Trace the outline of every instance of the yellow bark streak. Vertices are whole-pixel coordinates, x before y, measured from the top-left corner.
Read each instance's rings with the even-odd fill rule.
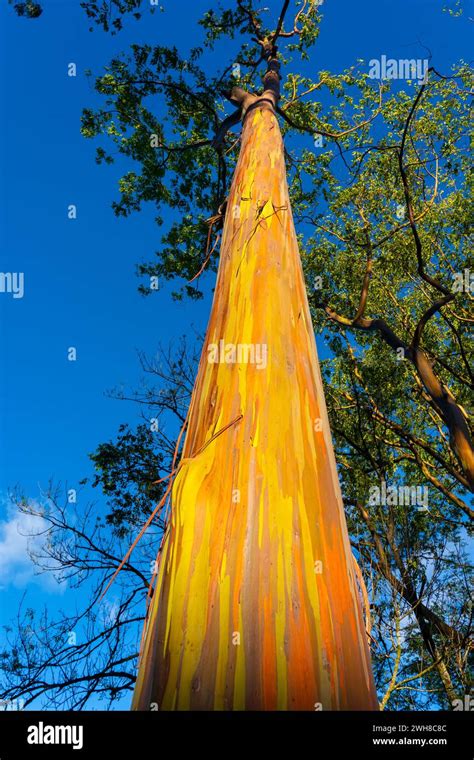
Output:
[[[164,545],[157,583],[150,612],[132,708],[148,710],[153,702],[161,709],[274,709],[333,710],[378,709],[369,655],[336,468],[311,320],[288,194],[281,136],[276,118],[270,108],[261,105],[249,112],[243,128],[241,152],[228,200],[215,295],[192,400],[182,461],[171,492],[171,525]],[[206,443],[240,414],[240,420]]]

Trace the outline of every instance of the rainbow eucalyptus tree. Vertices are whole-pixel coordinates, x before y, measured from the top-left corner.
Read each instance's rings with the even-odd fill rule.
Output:
[[[243,121],[240,152],[226,204],[215,295],[190,409],[181,461],[173,478],[170,519],[159,560],[158,577],[147,624],[134,701],[135,709],[149,709],[152,702],[164,709],[374,709],[377,705],[364,624],[341,497],[309,309],[288,192],[283,145],[277,115],[280,92],[280,66],[276,44],[282,27],[283,14],[276,30],[270,35],[254,24],[266,69],[259,95],[235,86],[229,97],[238,108],[231,121]]]

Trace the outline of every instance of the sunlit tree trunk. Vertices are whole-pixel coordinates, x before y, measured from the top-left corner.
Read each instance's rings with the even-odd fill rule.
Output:
[[[240,156],[228,200],[214,300],[190,408],[183,458],[173,484],[170,522],[163,546],[157,583],[150,609],[133,705],[134,709],[276,710],[344,710],[377,709],[369,652],[339,486],[311,319],[288,194],[281,133],[271,102],[254,102],[245,116]]]

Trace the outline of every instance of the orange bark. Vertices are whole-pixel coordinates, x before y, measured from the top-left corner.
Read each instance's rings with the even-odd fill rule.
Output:
[[[241,151],[228,200],[214,301],[191,404],[183,455],[172,489],[170,522],[163,546],[157,582],[149,613],[132,709],[158,709],[335,710],[378,709],[370,659],[337,474],[309,308],[289,200],[281,134],[271,105],[261,102],[249,110],[244,122]]]

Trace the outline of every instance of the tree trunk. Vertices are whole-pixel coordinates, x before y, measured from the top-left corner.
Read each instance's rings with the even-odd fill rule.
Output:
[[[378,710],[366,635],[346,526],[313,331],[289,199],[281,133],[270,101],[253,102],[245,115],[240,156],[228,200],[214,301],[191,404],[183,457],[173,485],[170,524],[164,541],[157,583],[150,609],[132,709],[177,710]]]

